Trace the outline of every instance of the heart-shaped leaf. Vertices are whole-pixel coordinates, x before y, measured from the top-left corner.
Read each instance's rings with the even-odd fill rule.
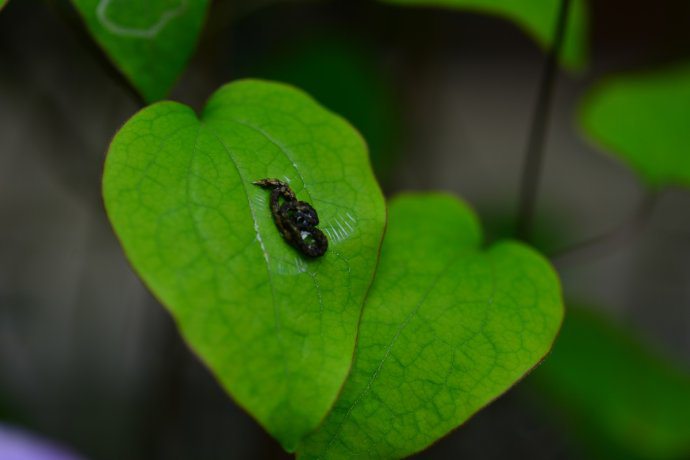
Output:
[[[149,287],[171,311],[185,339],[213,371],[223,386],[290,451],[299,439],[318,425],[333,403],[350,368],[362,303],[375,269],[385,221],[385,203],[371,170],[363,140],[345,121],[324,109],[304,93],[286,85],[257,81],[242,81],[224,86],[211,97],[200,120],[189,107],[173,102],[156,103],[135,115],[117,134],[108,153],[102,184],[107,213],[131,263]],[[285,242],[278,231],[269,210],[269,192],[251,183],[266,177],[289,181],[298,198],[312,204],[320,216],[320,227],[329,237],[329,247],[323,258],[307,259]]]
[[[498,16],[513,22],[530,36],[545,49],[549,49],[552,44],[560,6],[562,0],[430,0],[379,0],[388,3],[409,6],[432,7],[441,7],[471,11]],[[561,63],[569,69],[578,70],[585,66],[587,58],[587,25],[588,21],[586,4],[584,0],[574,0],[570,7],[568,24],[561,54]]]
[[[209,0],[148,0],[144,2],[139,0],[71,0],[84,20],[89,31],[119,69],[142,95],[147,102],[159,100],[165,97],[184,68],[196,45],[206,13]]]
[[[552,353],[543,365],[529,379],[551,409],[557,409],[572,428],[583,436],[600,458],[613,459],[690,459],[690,373],[671,362],[639,341],[631,332],[613,324],[610,320],[594,312],[579,308],[569,308],[563,328]]]
[[[581,123],[589,137],[604,149],[622,159],[652,188],[670,185],[690,186],[690,156],[687,149],[690,144],[690,64],[655,72],[611,78],[595,87],[584,100],[581,112]]]
[[[457,199],[444,195],[405,195],[390,202],[388,228],[382,247],[379,267],[363,311],[353,369],[335,406],[320,428],[306,439],[297,450],[305,458],[400,458],[421,450],[462,423],[484,406],[504,392],[538,363],[549,350],[560,326],[563,312],[558,277],[545,259],[529,248],[516,242],[501,242],[486,250],[481,248],[481,232],[475,215]]]

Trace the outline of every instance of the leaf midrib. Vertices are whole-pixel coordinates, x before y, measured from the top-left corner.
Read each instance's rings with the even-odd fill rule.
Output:
[[[240,178],[257,237],[257,241],[263,254],[269,283],[271,287],[272,301],[276,331],[280,349],[283,357],[282,362],[288,396],[292,391],[292,385],[289,377],[291,373],[287,362],[283,336],[281,330],[280,311],[276,300],[275,287],[270,266],[270,257],[263,243],[253,203],[249,198],[248,183],[230,149],[219,134],[215,132],[213,128],[204,123],[204,119],[199,119],[200,125],[212,134],[222,146]],[[223,119],[247,128],[261,135],[283,155],[287,158],[291,166],[302,182],[302,190],[307,194],[309,201],[313,202],[313,198],[308,189],[307,183],[293,158],[289,153],[287,148],[262,129],[245,120],[241,120],[224,114]],[[320,312],[324,309],[322,289],[316,278],[318,274],[306,268],[306,272],[316,289]]]
[[[274,320],[277,339],[279,343],[279,348],[283,357],[281,361],[286,385],[291,389],[289,376],[290,374],[286,357],[284,343],[284,339],[282,334],[279,309],[276,300],[275,287],[270,267],[270,258],[267,252],[260,234],[258,222],[252,203],[249,197],[246,179],[233,156],[231,151],[220,136],[214,132],[211,128],[205,126],[202,120],[200,123],[199,132],[205,128],[221,144],[238,175],[242,184],[242,189],[245,195],[256,235],[255,239],[258,243],[262,252],[268,278],[268,282],[271,289],[272,302],[274,313]]]

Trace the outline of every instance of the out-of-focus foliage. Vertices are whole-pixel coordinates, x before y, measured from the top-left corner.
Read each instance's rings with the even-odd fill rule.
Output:
[[[552,408],[558,408],[568,424],[589,441],[594,451],[603,458],[638,459],[684,459],[690,457],[690,374],[652,352],[631,334],[591,311],[573,308],[568,310],[563,328],[552,353],[530,379],[538,389],[540,397],[546,398]]]
[[[248,80],[225,85],[211,97],[200,120],[190,107],[170,102],[155,104],[138,113],[118,132],[108,153],[102,189],[108,214],[130,261],[149,287],[171,311],[187,341],[214,372],[224,387],[288,450],[294,450],[298,441],[319,424],[334,402],[350,368],[362,303],[373,277],[385,222],[385,202],[371,170],[364,142],[351,126],[303,93],[286,85]],[[269,209],[269,192],[251,183],[266,177],[289,181],[298,198],[310,202],[319,213],[320,227],[329,237],[329,250],[319,259],[306,259],[281,238]]]
[[[115,64],[139,92],[148,103],[164,98],[183,70],[196,45],[205,17],[209,0],[148,0],[144,2],[137,0],[72,0],[75,6],[84,20],[89,31]]]
[[[296,42],[281,54],[272,57],[255,70],[256,76],[268,78],[293,84],[305,90],[325,106],[349,120],[362,134],[368,144],[373,167],[379,179],[384,179],[388,176],[394,160],[400,134],[400,112],[395,102],[392,79],[385,75],[371,51],[366,49],[364,44],[350,39],[327,36]]]
[[[8,0],[0,0],[0,10],[2,10],[6,4],[7,4]]]
[[[582,107],[580,120],[586,134],[605,150],[621,158],[651,187],[674,185],[690,186],[690,155],[688,149],[690,145],[690,63],[666,70],[611,78],[594,87],[586,97]]]
[[[353,368],[334,408],[318,431],[309,437],[298,450],[302,458],[401,458],[423,449],[465,421],[476,412],[504,392],[533,367],[549,350],[560,326],[563,312],[558,279],[550,265],[536,252],[520,243],[503,241],[485,250],[481,246],[481,230],[475,215],[464,203],[449,195],[403,195],[390,202],[389,221],[376,276],[364,308]]]
[[[552,45],[561,0],[388,0],[379,0],[387,3],[410,6],[444,7],[470,11],[498,16],[514,22],[546,50]],[[587,54],[588,14],[585,0],[574,0],[570,8],[568,24],[561,54],[561,60],[563,65],[570,69],[579,70],[586,66]]]
[[[530,245],[543,254],[551,254],[571,243],[579,235],[573,235],[572,229],[563,222],[558,220],[551,214],[544,213],[535,217],[535,223],[530,240]],[[514,238],[516,234],[516,227],[515,210],[511,208],[488,205],[482,205],[482,220],[485,239],[489,242],[509,238]]]

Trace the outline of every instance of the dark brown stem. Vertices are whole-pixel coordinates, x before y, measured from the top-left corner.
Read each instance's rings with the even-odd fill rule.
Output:
[[[528,242],[531,239],[535,207],[543,164],[545,151],[545,145],[558,67],[558,60],[564,40],[571,0],[561,0],[552,45],[544,64],[528,141],[520,188],[519,205],[516,228],[517,237]]]
[[[563,266],[575,262],[595,259],[606,255],[616,250],[635,237],[643,230],[651,215],[659,198],[659,192],[647,192],[640,202],[635,211],[630,217],[608,233],[585,240],[562,249],[551,255],[551,261],[558,266]]]

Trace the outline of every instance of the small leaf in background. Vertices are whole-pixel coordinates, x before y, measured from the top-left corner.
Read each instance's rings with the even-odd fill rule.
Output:
[[[613,325],[607,319],[588,310],[569,307],[562,331],[552,353],[530,378],[530,382],[553,411],[558,411],[568,424],[587,441],[600,458],[641,459],[690,459],[690,373],[675,366],[640,343],[631,333]]]
[[[321,427],[297,449],[304,458],[401,458],[423,449],[462,423],[509,388],[539,362],[549,350],[560,326],[563,310],[558,278],[546,260],[534,251],[520,243],[503,241],[485,250],[481,248],[481,231],[474,213],[456,198],[441,193],[399,196],[390,203],[388,227],[382,248],[379,267],[363,312],[353,368],[335,406]]]
[[[171,101],[154,104],[135,115],[116,136],[108,153],[103,182],[104,199],[110,220],[133,266],[158,298],[170,309],[185,339],[213,371],[225,389],[290,451],[301,437],[316,427],[334,402],[350,368],[362,303],[373,277],[385,222],[385,203],[371,169],[364,142],[352,127],[294,87],[259,81],[241,81],[224,86],[213,95],[200,118],[188,107]],[[251,183],[266,177],[289,181],[298,198],[312,204],[318,212],[321,229],[330,237],[328,252],[318,259],[306,259],[282,239],[271,216],[268,191]]]
[[[581,123],[587,135],[606,151],[617,156],[629,165],[652,188],[670,185],[690,186],[690,155],[687,150],[690,143],[690,64],[666,70],[611,78],[597,85],[585,98],[581,111]]]
[[[148,103],[165,98],[176,80],[183,71],[189,58],[194,51],[205,17],[208,4],[208,0],[85,0],[72,0],[75,6],[84,20],[89,31],[115,64]]]
[[[560,6],[562,0],[429,0],[379,0],[388,3],[406,6],[429,7],[443,7],[499,16],[515,23],[545,49],[549,49],[552,44]],[[588,18],[585,0],[574,0],[570,7],[568,24],[561,54],[561,61],[564,66],[573,70],[580,70],[586,65],[587,53]]]
[[[398,146],[396,141],[400,136],[400,116],[392,89],[393,85],[390,76],[385,74],[371,51],[366,48],[366,44],[351,39],[339,38],[335,36],[316,36],[291,45],[280,54],[276,54],[253,71],[253,75],[293,84],[305,90],[324,106],[346,118],[360,131],[368,144],[373,167],[379,179],[385,179],[390,173]]]
[[[6,5],[8,1],[9,0],[0,0],[0,10],[2,10]]]

